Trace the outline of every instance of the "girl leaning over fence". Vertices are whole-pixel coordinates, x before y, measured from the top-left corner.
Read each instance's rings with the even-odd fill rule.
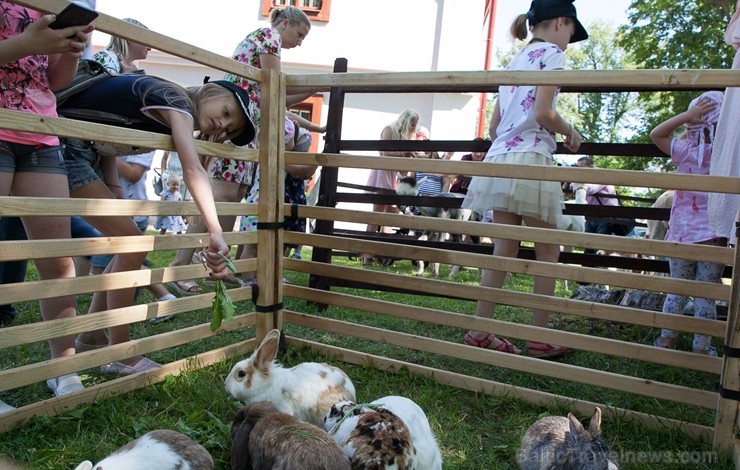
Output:
[[[197,87],[186,89],[158,77],[126,74],[112,77],[68,99],[59,113],[65,115],[66,109],[89,110],[116,114],[130,119],[130,127],[154,132],[171,134],[183,168],[183,174],[208,231],[208,246],[203,252],[215,278],[224,278],[228,272],[224,257],[231,257],[218,220],[209,177],[200,162],[193,140],[193,130],[199,131],[204,138],[220,142],[229,140],[236,145],[246,145],[254,138],[255,130],[247,114],[249,96],[239,87],[227,81],[216,81]],[[69,176],[70,192],[73,197],[106,199],[123,198],[115,165],[116,154],[101,154],[108,147],[73,139],[65,139],[65,160]],[[80,334],[77,342],[78,350],[89,349],[126,342],[130,339],[128,324],[109,328],[108,338],[102,330]],[[94,293],[89,313],[131,306],[134,301],[135,288],[128,288]],[[89,222],[106,236],[140,236],[140,231],[130,217],[125,216],[91,217]],[[137,356],[103,365],[101,370],[105,373],[129,375],[160,366],[147,358]],[[115,255],[104,273],[138,270],[147,253],[122,253]],[[134,154],[134,149],[119,149],[121,155]],[[86,118],[95,122],[96,117],[92,115]],[[85,113],[77,113],[79,119]]]
[[[52,90],[67,86],[74,76],[79,58],[83,54],[92,26],[73,27],[57,30],[48,27],[56,17],[4,1],[0,22],[0,108],[56,117],[56,101]],[[0,196],[69,198],[67,179],[59,139],[55,136],[39,135],[25,132],[0,129]],[[70,217],[21,217],[28,239],[70,238]],[[45,280],[75,277],[74,266],[71,257],[34,259],[40,279]],[[44,320],[75,317],[76,312],[75,297],[70,295],[39,300],[41,315]],[[48,387],[58,396],[84,389],[77,373],[47,380]],[[73,336],[53,338],[49,342],[52,359],[75,354]],[[0,400],[0,413],[13,409]]]
[[[573,126],[562,118],[555,108],[558,86],[501,86],[490,126],[490,132],[493,142],[484,161],[494,163],[538,165],[553,165],[552,155],[556,147],[555,134],[564,135],[564,145],[573,152],[580,147],[581,137]],[[493,209],[493,222],[500,224],[554,229],[562,212],[560,184],[555,182],[488,177],[473,177],[463,206],[479,213]],[[512,36],[523,41],[528,35],[527,22],[534,37],[529,43],[510,63],[508,70],[549,71],[563,69],[565,64],[564,52],[569,44],[587,39],[588,34],[577,19],[573,0],[540,1],[534,0],[530,11],[516,18],[511,28]],[[465,344],[519,355],[521,350],[507,340],[486,332],[470,331],[464,335]],[[528,342],[529,356],[548,358],[563,355],[568,349],[560,346],[536,342]],[[496,238],[493,255],[517,258],[520,241]],[[559,245],[535,243],[535,254],[538,261],[557,262],[559,255]],[[485,287],[502,288],[506,272],[486,269],[480,284]],[[533,287],[536,294],[553,295],[556,279],[537,276]],[[475,316],[491,318],[497,304],[487,301],[478,301]],[[535,308],[532,322],[535,326],[547,327],[549,312]]]

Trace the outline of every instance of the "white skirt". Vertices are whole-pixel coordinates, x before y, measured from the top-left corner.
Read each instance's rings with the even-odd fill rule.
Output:
[[[561,183],[553,181],[527,180],[496,177],[486,177],[474,176],[471,181],[466,197],[461,206],[482,214],[489,210],[510,212],[522,216],[535,218],[555,226],[561,216],[564,204]],[[533,152],[511,152],[486,157],[485,162],[498,163],[549,166],[553,164],[551,159],[541,154]]]

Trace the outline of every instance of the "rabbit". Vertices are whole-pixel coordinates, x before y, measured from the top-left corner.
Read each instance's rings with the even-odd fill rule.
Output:
[[[187,436],[175,431],[162,429],[151,431],[125,445],[94,466],[89,460],[77,465],[76,470],[127,470],[139,468],[150,468],[160,470],[211,470],[215,467],[213,460],[207,450]]]
[[[233,470],[245,470],[250,468],[254,470],[274,469],[350,470],[350,463],[339,445],[323,430],[311,424],[299,420],[291,415],[279,412],[271,402],[259,401],[241,408],[234,417],[231,429],[232,440],[231,453],[231,465]]]
[[[442,470],[442,459],[440,449],[423,410],[413,400],[400,396],[387,396],[366,404],[356,404],[350,401],[343,401],[334,404],[324,420],[324,427],[340,445],[350,460],[353,469],[397,469]]]
[[[590,421],[589,427],[587,431],[571,412],[567,417],[553,416],[544,417],[533,424],[524,434],[517,456],[521,470],[618,470],[618,465],[614,460],[610,446],[601,439],[601,409],[596,407]]]
[[[300,420],[309,422],[319,427],[323,427],[323,419],[333,403],[344,400],[355,401],[355,388],[349,377],[340,369],[323,363],[305,362],[288,369],[275,362],[281,331],[274,329],[268,333],[258,348],[248,359],[238,362],[231,370],[225,381],[225,387],[228,393],[245,404],[261,401],[269,401],[280,411],[294,416]]]

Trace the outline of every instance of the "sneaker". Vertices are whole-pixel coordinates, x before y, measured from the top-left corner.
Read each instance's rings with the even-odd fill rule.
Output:
[[[47,385],[52,392],[58,397],[70,394],[84,389],[84,386],[76,373],[70,374],[47,380]]]
[[[300,251],[295,251],[293,255],[293,258],[297,260],[301,260],[302,259]]]
[[[6,413],[11,411],[15,410],[15,407],[11,406],[0,400],[0,414]]]

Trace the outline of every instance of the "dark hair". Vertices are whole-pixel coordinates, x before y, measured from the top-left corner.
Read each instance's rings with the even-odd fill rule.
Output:
[[[592,167],[593,165],[593,160],[591,156],[583,156],[576,161],[579,162],[585,162],[588,166]]]

